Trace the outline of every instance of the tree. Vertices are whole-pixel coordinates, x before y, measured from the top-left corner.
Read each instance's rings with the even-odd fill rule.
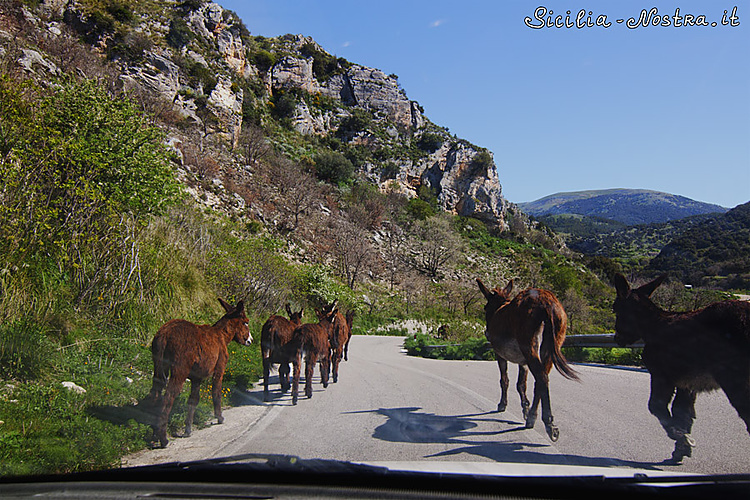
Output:
[[[458,235],[452,229],[447,215],[440,217],[436,216],[422,221],[416,221],[413,233],[414,238],[405,257],[413,268],[432,278],[439,277],[441,270],[445,264],[456,257],[462,247],[462,243]]]
[[[374,249],[362,229],[352,222],[345,219],[335,219],[331,229],[332,252],[337,262],[338,273],[346,282],[350,289],[354,290],[364,271],[372,265],[375,255]]]
[[[296,231],[300,224],[300,217],[304,214],[320,199],[320,195],[316,180],[309,174],[305,172],[297,165],[282,158],[276,158],[269,163],[270,182],[277,186],[280,195],[277,207],[286,216],[285,227],[290,231]]]

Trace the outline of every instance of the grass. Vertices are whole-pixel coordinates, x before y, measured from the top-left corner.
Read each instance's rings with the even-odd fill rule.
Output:
[[[35,380],[4,379],[0,386],[0,476],[74,472],[119,467],[123,456],[149,446],[152,436],[153,415],[137,405],[148,392],[151,382],[151,357],[149,345],[126,338],[111,338],[98,342],[83,342],[65,347],[52,348],[53,356],[48,370]],[[230,356],[224,379],[223,404],[230,406],[233,392],[246,390],[258,379],[261,369],[259,344],[255,342],[251,347],[243,347],[234,343],[229,346]],[[175,404],[170,419],[169,430],[172,434],[180,432],[184,425],[188,387],[188,382]],[[205,381],[201,388],[201,398],[195,421],[199,428],[213,416],[210,394],[210,381]],[[73,381],[87,391],[79,395],[63,387],[61,381]]]

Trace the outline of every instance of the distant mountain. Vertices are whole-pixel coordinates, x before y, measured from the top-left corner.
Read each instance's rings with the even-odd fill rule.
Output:
[[[725,289],[734,288],[750,288],[750,202],[738,206],[722,215],[705,221],[687,230],[680,236],[665,246],[649,265],[652,270],[672,274],[686,282],[698,285],[710,285]]]
[[[712,204],[700,202],[681,196],[655,191],[639,189],[610,189],[559,193],[548,196],[532,202],[518,204],[522,211],[537,218],[550,215],[575,214],[612,220],[630,225],[665,222],[708,213],[725,213],[727,208]]]

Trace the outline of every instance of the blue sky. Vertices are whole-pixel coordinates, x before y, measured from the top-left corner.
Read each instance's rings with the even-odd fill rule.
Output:
[[[409,98],[420,102],[429,120],[494,153],[504,197],[513,202],[531,201],[556,192],[619,187],[653,189],[730,207],[750,200],[750,0],[708,1],[518,1],[423,1],[219,0],[220,5],[237,12],[253,35],[271,36],[298,33],[313,37],[326,51],[356,63],[397,74]],[[585,9],[583,22],[605,15],[610,27],[530,28],[523,22],[527,16],[535,26],[538,6],[565,20],[568,11],[573,25],[580,10]],[[624,22],[654,8],[673,25],[628,28]],[[674,26],[677,8],[683,25],[689,15],[717,26]],[[735,6],[737,19],[730,19]]]

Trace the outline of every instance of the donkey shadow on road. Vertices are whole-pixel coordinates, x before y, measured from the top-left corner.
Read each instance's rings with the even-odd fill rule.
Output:
[[[657,470],[657,466],[662,464],[637,462],[603,457],[596,457],[544,452],[550,445],[524,441],[522,431],[533,432],[526,428],[523,422],[492,417],[498,413],[493,412],[459,415],[438,415],[423,411],[418,407],[401,407],[347,412],[347,414],[359,414],[374,413],[385,416],[388,420],[374,429],[372,438],[391,442],[414,443],[452,444],[457,446],[451,449],[425,456],[425,458],[445,457],[467,453],[499,462],[586,466],[597,467],[607,466],[628,467]],[[491,441],[487,437],[518,433],[518,441]],[[498,430],[480,430],[480,425],[484,428],[490,426]]]

